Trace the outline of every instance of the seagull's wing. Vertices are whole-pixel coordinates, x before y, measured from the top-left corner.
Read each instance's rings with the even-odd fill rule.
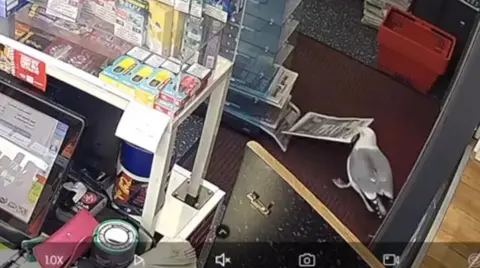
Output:
[[[370,159],[368,156],[368,149],[358,148],[360,149],[353,149],[348,159],[347,164],[347,170],[349,178],[354,182],[365,195],[368,199],[373,200],[377,197],[377,182],[375,176],[375,170],[372,166]]]
[[[391,168],[388,160],[382,152],[378,149],[362,148],[358,148],[353,151],[349,158],[349,167],[352,178],[360,188],[370,199],[376,195],[370,193],[372,192],[380,194],[393,199],[393,180]]]
[[[375,167],[376,171],[376,176],[378,189],[378,193],[387,197],[393,200],[393,177],[391,167],[389,162],[387,158],[380,149],[376,150],[368,150],[368,157],[372,162]]]

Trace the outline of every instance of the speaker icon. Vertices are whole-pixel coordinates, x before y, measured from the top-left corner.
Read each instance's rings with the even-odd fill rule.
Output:
[[[220,255],[215,256],[215,264],[219,264],[220,266],[225,267],[227,263],[228,264],[230,263],[231,265],[231,261],[230,257],[226,257],[225,253],[223,253]]]

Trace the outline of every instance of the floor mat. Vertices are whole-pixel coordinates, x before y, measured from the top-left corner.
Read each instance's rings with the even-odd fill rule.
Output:
[[[377,31],[360,23],[363,13],[363,0],[303,0],[303,6],[301,11],[298,16],[300,21],[299,31],[303,34],[307,35],[368,65],[376,68],[376,62],[377,48],[376,37]]]
[[[300,74],[293,92],[293,102],[298,105],[303,113],[311,111],[338,116],[374,117],[375,121],[372,125],[378,136],[379,145],[390,160],[394,175],[396,194],[400,189],[408,176],[427,138],[439,111],[438,101],[418,93],[383,74],[315,41],[309,37],[299,36],[298,43],[292,63],[293,70]],[[346,160],[352,148],[348,145],[303,138],[293,138],[286,153],[283,153],[272,139],[265,135],[259,138],[259,142],[301,181],[349,228],[356,234],[361,241],[367,243],[379,227],[382,221],[367,211],[358,195],[351,189],[340,190],[333,185],[331,180],[338,177],[346,179]],[[220,129],[207,175],[209,180],[229,193],[233,186],[244,151],[244,146],[250,138],[225,128]]]

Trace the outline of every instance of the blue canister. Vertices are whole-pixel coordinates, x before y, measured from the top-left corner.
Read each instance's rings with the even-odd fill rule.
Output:
[[[132,144],[127,142],[123,142],[121,147],[120,156],[120,162],[124,168],[134,175],[145,178],[149,178],[151,171],[153,159],[153,153],[152,153]]]

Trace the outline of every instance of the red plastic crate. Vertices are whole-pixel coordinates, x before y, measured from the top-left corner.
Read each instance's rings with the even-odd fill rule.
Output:
[[[381,26],[377,35],[377,41],[379,45],[377,61],[380,68],[390,74],[402,80],[423,93],[427,93],[439,76],[444,73],[452,56],[456,41],[455,37],[428,23],[419,19],[408,13],[399,10],[395,8],[391,8],[388,13]]]

